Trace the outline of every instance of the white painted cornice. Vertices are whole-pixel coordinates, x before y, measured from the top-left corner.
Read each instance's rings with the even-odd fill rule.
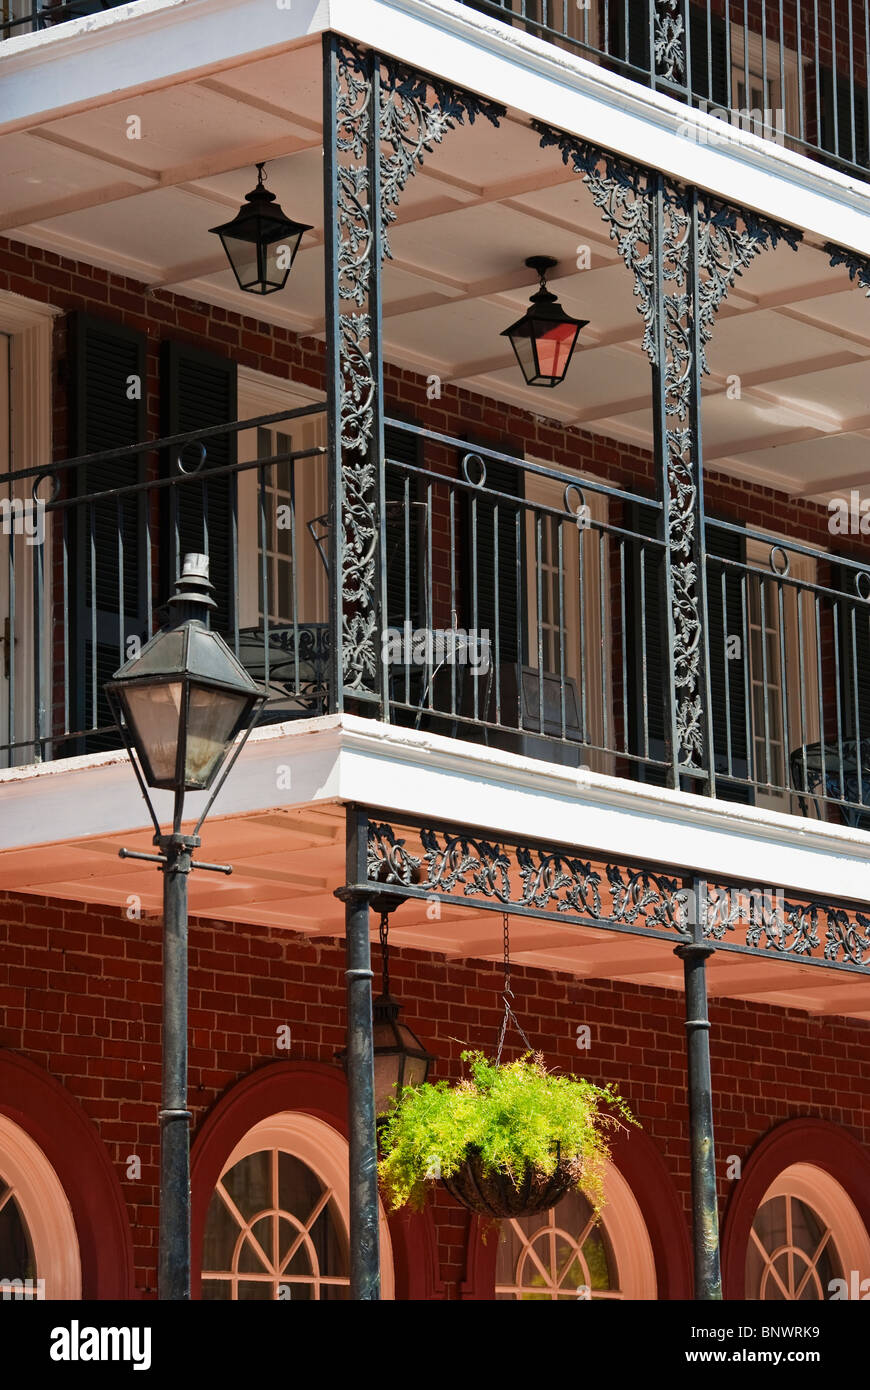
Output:
[[[558,128],[800,228],[821,240],[829,239],[870,255],[870,186],[745,131],[733,130],[705,113],[692,111],[666,95],[649,91],[586,60],[448,0],[293,0],[286,10],[259,0],[136,0],[131,5],[0,42],[0,129],[26,128],[63,114],[183,80],[221,71],[291,47],[323,30],[332,29]]]
[[[870,835],[845,827],[552,765],[487,747],[345,715],[271,726],[253,733],[209,819],[229,819],[292,806],[356,802],[394,813],[559,844],[626,861],[637,859],[817,894],[865,901],[870,899]],[[0,772],[0,852],[140,830],[149,822],[125,753],[109,752]],[[195,817],[203,800],[191,796],[187,808]],[[160,816],[169,817],[169,797],[157,803]]]

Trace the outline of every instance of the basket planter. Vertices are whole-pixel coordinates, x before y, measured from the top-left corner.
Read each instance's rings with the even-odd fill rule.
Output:
[[[474,1213],[492,1218],[519,1218],[548,1210],[577,1185],[582,1175],[582,1162],[578,1159],[560,1161],[552,1174],[547,1175],[529,1165],[518,1182],[504,1169],[494,1169],[484,1172],[479,1154],[471,1152],[461,1166],[449,1178],[441,1176],[442,1184],[454,1199]]]
[[[456,1082],[405,1086],[393,1108],[385,1114],[380,1134],[379,1176],[385,1201],[392,1211],[407,1205],[421,1209],[438,1179],[449,1194],[469,1211],[489,1219],[519,1218],[548,1210],[573,1189],[581,1189],[597,1212],[603,1203],[603,1179],[611,1130],[635,1121],[615,1088],[547,1071],[540,1054],[527,1054],[505,1065],[474,1050],[461,1053],[469,1073]]]

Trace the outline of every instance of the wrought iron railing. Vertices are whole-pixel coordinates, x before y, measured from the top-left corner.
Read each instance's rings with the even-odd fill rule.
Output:
[[[410,727],[557,764],[870,827],[870,566],[727,522],[707,520],[704,622],[709,716],[704,777],[673,765],[670,712],[680,678],[668,657],[669,574],[660,503],[607,482],[393,420],[385,421],[384,507],[377,551],[383,606],[374,656],[384,707],[358,702],[345,690],[345,708]],[[217,607],[212,621],[254,676],[269,687],[266,721],[308,718],[340,707],[331,672],[335,602],[324,407],[313,405],[10,475],[0,506],[0,766],[18,765],[118,746],[102,685],[157,628],[183,552],[209,553]]]
[[[746,129],[865,178],[870,164],[870,85],[868,79],[870,16],[867,0],[735,0],[519,0],[459,0],[467,6],[601,64],[637,82],[721,117],[723,130],[710,138],[726,142],[733,127]]]
[[[328,580],[326,558],[317,544],[315,522],[326,506],[325,446],[311,441],[313,424],[324,416],[317,405],[80,457],[39,472],[30,469],[9,474],[0,507],[0,632],[0,763],[5,766],[113,748],[118,743],[102,686],[161,624],[165,603],[185,552],[209,554],[217,606],[211,620],[250,671],[270,689],[266,721],[321,713],[328,705]]]
[[[4,38],[39,31],[69,20],[100,13],[117,7],[128,0],[4,0],[0,9],[0,38]]]

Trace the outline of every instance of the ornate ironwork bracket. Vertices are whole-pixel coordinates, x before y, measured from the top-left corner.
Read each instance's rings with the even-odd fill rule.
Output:
[[[855,904],[836,900],[820,901],[762,884],[701,878],[690,872],[664,872],[660,867],[636,862],[606,862],[591,851],[531,842],[521,843],[457,826],[437,826],[405,816],[399,825],[381,819],[381,812],[372,812],[366,830],[367,882],[382,891],[390,885],[407,897],[473,903],[479,907],[580,925],[598,926],[635,935],[703,944],[709,948],[792,960],[870,975],[870,916]]]
[[[870,298],[870,260],[856,252],[839,247],[832,243],[826,243],[823,248],[824,252],[829,256],[830,265],[834,267],[843,266],[848,269],[850,280],[863,287]]]
[[[382,554],[383,434],[381,325],[381,264],[390,253],[389,234],[404,187],[423,161],[454,127],[482,116],[497,126],[505,108],[384,59],[330,33],[324,37],[324,87],[325,197],[330,409],[330,563],[336,582],[333,612],[333,708],[341,709],[344,695],[386,703],[386,673],[378,651],[385,598],[385,576],[377,558]]]
[[[783,241],[796,250],[799,234],[746,211],[733,208],[554,129],[534,121],[543,147],[555,146],[587,185],[624,263],[634,276],[634,292],[644,324],[643,346],[653,367],[655,443],[668,563],[665,568],[668,649],[675,688],[669,718],[673,785],[683,776],[697,777],[714,790],[715,778],[703,614],[705,610],[705,565],[700,382],[708,370],[706,353],[717,311],[739,275],[762,250]]]

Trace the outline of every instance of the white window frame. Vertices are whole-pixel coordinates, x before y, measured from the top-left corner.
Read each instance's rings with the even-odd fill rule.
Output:
[[[345,1237],[349,1239],[349,1153],[347,1141],[327,1123],[306,1112],[289,1111],[276,1114],[260,1122],[247,1132],[231,1152],[221,1171],[220,1180],[241,1160],[262,1150],[277,1149],[296,1157],[308,1166],[330,1192],[344,1228]],[[395,1277],[391,1243],[385,1210],[379,1200],[379,1234],[382,1300],[392,1300],[395,1296]]]
[[[612,1291],[590,1291],[590,1300],[656,1300],[658,1296],[654,1254],[641,1209],[627,1181],[612,1163],[607,1164],[604,1179],[605,1205],[600,1219],[612,1251],[619,1288]],[[513,1223],[526,1248],[549,1228],[559,1229],[559,1203],[551,1211],[539,1213],[539,1224],[529,1238],[517,1224]],[[496,1284],[496,1298],[501,1293],[509,1298],[516,1287]],[[565,1237],[573,1242],[573,1238],[565,1232]]]
[[[61,1182],[47,1157],[30,1136],[7,1116],[0,1112],[0,1177],[12,1190],[29,1233],[33,1248],[37,1280],[45,1281],[42,1296],[47,1300],[79,1300],[81,1296],[81,1258],[73,1213]],[[0,1282],[11,1277],[11,1272],[0,1270]]]
[[[790,1197],[799,1200],[811,1209],[822,1227],[829,1232],[848,1286],[852,1270],[857,1271],[859,1284],[870,1276],[870,1238],[858,1211],[845,1189],[826,1171],[810,1163],[796,1163],[782,1171],[767,1190],[759,1203],[759,1209],[768,1201],[778,1197]],[[749,1290],[745,1289],[746,1298],[754,1297]],[[751,1228],[750,1243],[754,1239]]]
[[[43,465],[48,468],[52,461],[52,348],[54,320],[62,311],[0,290],[0,332],[9,337],[12,361],[7,409],[12,413],[0,421],[5,446],[0,461],[3,473]],[[16,625],[15,680],[15,740],[25,742],[36,735],[35,716],[34,662],[32,649],[33,581],[32,547],[25,536],[16,537],[15,554]],[[0,689],[0,742],[7,742],[8,720],[8,687],[4,673],[7,654],[5,647],[5,620],[10,616],[6,547],[0,567]],[[42,668],[46,682],[51,677],[51,585],[46,581],[42,598],[44,606]],[[26,479],[13,487],[13,496],[26,500],[33,495]],[[33,761],[32,750],[26,748],[12,757],[12,765]],[[45,529],[45,555],[51,555],[51,526],[49,517]],[[51,493],[48,484],[43,484],[42,494]],[[4,496],[9,495],[0,473]],[[47,565],[46,580],[52,570]]]
[[[802,690],[806,728],[803,733],[804,743],[812,743],[820,738],[819,693],[815,679],[805,680],[799,668],[799,649],[796,604],[789,604],[786,614],[785,650],[787,666],[785,688],[780,690],[780,735],[784,743],[783,700],[789,712],[800,710]],[[778,574],[770,565],[771,543],[746,537],[746,564],[754,570],[763,571],[775,582]],[[799,814],[798,792],[783,791],[756,791],[755,804],[788,813]],[[786,550],[789,562],[789,576],[803,583],[814,584],[818,575],[815,557]],[[803,607],[804,652],[812,655],[815,674],[815,628],[812,594],[802,590],[799,600]],[[750,664],[750,709],[754,725],[746,734],[752,738],[752,760],[753,778],[757,777],[755,750],[754,704],[752,699],[753,673]],[[790,786],[790,748],[784,747],[784,782]],[[781,540],[785,548],[791,541],[783,533],[770,533],[773,541]],[[795,731],[789,723],[789,743],[795,746]],[[751,663],[751,639],[746,658]]]
[[[328,616],[328,577],[305,523],[326,512],[328,495],[326,456],[321,461],[312,463],[309,471],[304,463],[297,464],[296,499],[298,554],[303,558],[296,579],[299,623],[327,622]],[[239,627],[260,626],[259,533],[257,471],[253,468],[239,472],[238,507]],[[242,420],[325,402],[323,393],[309,387],[241,366],[238,371],[238,416]],[[276,433],[290,434],[295,450],[326,445],[326,412],[271,426]],[[257,459],[257,429],[241,431],[238,437],[238,462],[247,463]]]
[[[602,624],[598,546],[605,545],[605,576],[609,573],[608,532],[597,530],[598,542],[583,545],[583,593],[595,596],[583,618],[583,668],[587,678],[586,707],[587,730],[596,745],[603,746],[605,721],[602,689],[610,705],[608,712],[608,729],[613,737],[611,674],[611,615],[609,598],[604,605],[604,620]],[[537,503],[565,512],[563,535],[563,560],[566,577],[564,592],[566,640],[565,675],[574,679],[581,708],[580,664],[579,581],[580,528],[573,520],[565,501],[566,481],[527,471],[525,475],[525,502],[533,507]],[[537,586],[534,566],[536,558],[534,511],[526,510],[526,566],[527,600],[525,618],[530,654],[537,651]],[[591,487],[583,487],[584,482],[606,482],[590,473],[572,470],[572,480],[581,491],[592,522],[607,526],[609,519],[609,497]],[[584,751],[583,763],[596,772],[613,774],[615,766],[614,753]],[[526,454],[526,462],[552,467],[552,461]],[[576,582],[568,583],[569,570],[575,574]]]

